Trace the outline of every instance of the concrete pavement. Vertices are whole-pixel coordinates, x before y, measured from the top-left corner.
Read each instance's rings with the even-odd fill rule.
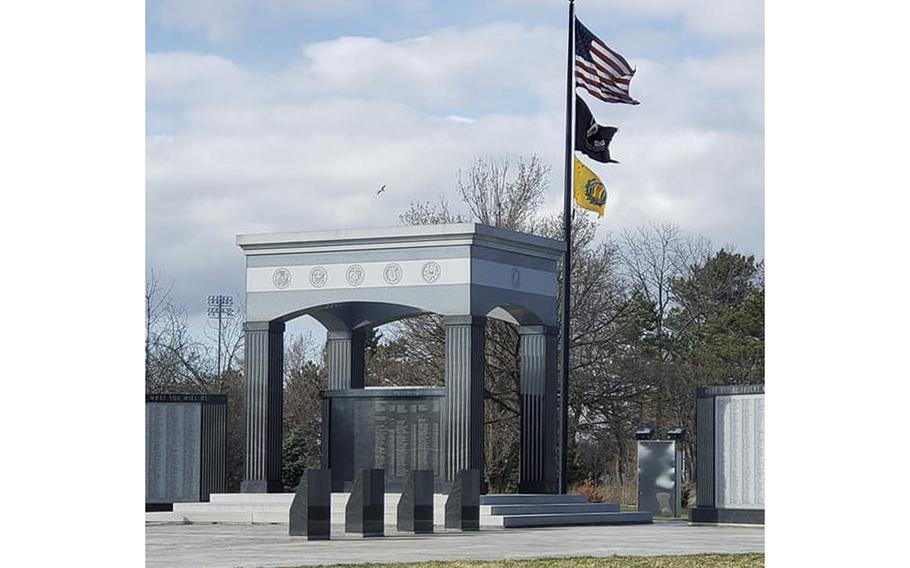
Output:
[[[333,526],[333,541],[311,541],[287,536],[287,525],[226,525],[222,524],[146,525],[146,563],[148,567],[205,568],[263,567],[372,562],[383,563],[437,560],[486,560],[570,556],[653,555],[764,552],[764,527],[736,527],[690,526],[684,521],[659,521],[648,525],[566,527],[530,529],[492,529],[471,533],[448,532],[429,535],[396,534],[387,527],[387,537],[368,539],[345,537],[341,526]]]

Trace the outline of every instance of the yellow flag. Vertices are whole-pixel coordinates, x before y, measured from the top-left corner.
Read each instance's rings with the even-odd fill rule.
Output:
[[[596,212],[599,218],[603,217],[607,195],[606,188],[596,174],[587,167],[575,156],[574,163],[575,163],[574,178],[574,199],[579,206],[585,209]]]

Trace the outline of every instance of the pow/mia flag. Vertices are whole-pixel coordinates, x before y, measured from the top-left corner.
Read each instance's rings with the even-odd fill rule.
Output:
[[[605,163],[620,163],[610,157],[609,145],[618,128],[599,125],[594,119],[588,107],[580,97],[576,94],[575,143],[575,150],[579,151],[595,160]]]

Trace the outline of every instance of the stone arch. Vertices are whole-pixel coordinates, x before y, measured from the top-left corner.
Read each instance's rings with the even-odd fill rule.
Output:
[[[559,241],[476,224],[459,224],[387,229],[239,235],[236,241],[246,255],[246,333],[247,427],[246,467],[242,490],[246,492],[281,491],[281,423],[284,322],[308,314],[326,327],[330,389],[324,394],[341,393],[347,398],[387,396],[375,389],[363,389],[362,329],[415,315],[433,312],[442,316],[446,335],[445,390],[432,396],[442,397],[441,451],[445,452],[437,472],[448,482],[462,469],[483,469],[484,324],[488,316],[518,323],[521,337],[522,456],[521,491],[556,492],[555,448],[556,273],[564,245]],[[330,458],[324,453],[324,467],[331,467]]]

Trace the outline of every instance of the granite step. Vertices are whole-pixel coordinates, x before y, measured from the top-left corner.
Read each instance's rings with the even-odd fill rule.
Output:
[[[196,512],[239,512],[246,511],[251,512],[255,511],[259,512],[263,511],[284,512],[286,515],[289,511],[291,503],[281,503],[283,502],[271,503],[254,502],[248,503],[196,502],[189,503],[175,503],[173,506],[173,512],[189,513]]]
[[[590,513],[548,514],[526,515],[509,515],[501,517],[502,522],[501,527],[506,528],[537,527],[568,526],[601,525],[640,524],[649,524],[653,522],[653,514],[646,512],[594,512]]]
[[[289,506],[293,500],[294,493],[214,493],[210,495],[210,503],[234,503],[238,504],[253,503],[257,504],[268,503],[285,503]]]
[[[610,503],[596,503],[580,502],[578,503],[553,503],[506,505],[481,505],[481,514],[500,515],[549,514],[584,513],[603,512],[620,512],[620,504]]]
[[[578,503],[588,503],[587,497],[583,495],[565,494],[488,494],[480,496],[480,505],[512,505],[537,504]]]
[[[481,525],[487,527],[560,526],[579,524],[611,524],[652,522],[649,513],[619,513],[619,505],[607,503],[589,503],[582,495],[509,494],[509,495],[481,495]],[[243,524],[272,523],[286,524],[293,494],[213,494],[209,503],[175,503],[173,512],[146,513],[146,522],[191,523],[220,523]],[[345,505],[349,497],[349,493],[332,493],[332,524],[343,524]],[[385,501],[385,524],[395,526],[400,493],[387,493]],[[446,495],[436,494],[434,500],[434,524],[443,525]]]
[[[205,524],[288,524],[288,512],[264,511],[201,511],[181,511],[150,513],[146,513],[146,522],[153,523],[182,524],[200,523]]]
[[[173,504],[173,512],[146,513],[146,522],[161,523],[216,523],[233,524],[288,523],[289,511],[293,498],[293,494],[211,494],[209,502],[177,503]],[[345,507],[350,495],[349,493],[333,493],[331,499],[331,522],[335,525],[343,525],[345,518]],[[401,493],[386,493],[384,511],[386,525],[395,526],[397,522],[397,506]],[[438,525],[444,524],[445,495],[435,495],[434,512],[434,523]]]
[[[481,505],[509,505],[532,504],[579,503],[587,502],[587,497],[583,495],[541,494],[488,494],[479,496]],[[215,503],[285,503],[290,504],[293,499],[294,493],[215,493],[210,496],[210,502]],[[332,493],[333,500],[340,499],[346,500],[350,493]],[[386,493],[386,499],[397,501],[400,497],[400,493]],[[437,500],[446,498],[441,494],[436,494]]]

